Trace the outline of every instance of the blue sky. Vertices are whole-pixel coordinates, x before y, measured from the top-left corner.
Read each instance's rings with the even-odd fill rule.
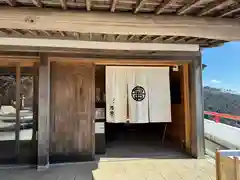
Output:
[[[202,59],[203,63],[207,65],[203,72],[203,80],[204,86],[208,85],[209,86],[227,89],[230,89],[234,91],[240,92],[240,42],[229,42],[231,43],[226,43],[222,46],[214,48],[207,48],[202,50]]]

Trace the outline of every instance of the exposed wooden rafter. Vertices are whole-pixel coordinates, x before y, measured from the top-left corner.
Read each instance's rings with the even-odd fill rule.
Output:
[[[53,34],[47,31],[41,31],[48,36],[51,36]]]
[[[92,40],[92,35],[93,37],[92,33],[89,33],[89,40]]]
[[[130,35],[127,40],[130,41],[132,41],[133,40],[135,36],[134,35]]]
[[[34,30],[28,30],[27,32],[33,35],[34,36],[38,36],[38,32]]]
[[[65,37],[66,35],[66,33],[62,31],[57,31],[59,32],[61,36]]]
[[[66,0],[60,0],[61,7],[65,10],[67,9],[67,5]]]
[[[174,41],[176,37],[177,36],[171,36],[169,37],[165,39],[164,38],[164,42],[174,42]]]
[[[208,44],[212,44],[217,43],[218,40],[212,39],[214,40],[207,40]]]
[[[110,11],[113,12],[115,12],[116,7],[118,0],[112,0],[111,9]]]
[[[232,6],[229,8],[228,8],[222,12],[219,16],[220,17],[224,17],[232,14],[240,11],[240,2],[235,6],[237,7]]]
[[[180,10],[176,13],[179,15],[187,14],[188,12],[192,10],[192,9],[200,4],[201,4],[201,0],[192,0],[191,3],[186,4],[186,5],[179,9]]]
[[[199,13],[198,12],[198,16],[203,16],[211,13],[217,9],[219,9],[223,7],[228,5],[230,0],[217,0],[219,1],[214,1],[214,2],[210,4],[206,7]]]
[[[159,36],[154,38],[151,40],[154,42],[161,40],[163,40],[165,36]]]
[[[141,8],[147,0],[137,0],[137,2],[138,2],[134,11],[134,13],[137,13]]]
[[[156,9],[155,13],[158,14],[160,14],[171,4],[172,0],[164,0]]]
[[[119,40],[121,36],[119,34],[115,36],[115,41],[119,41]]]
[[[102,34],[102,41],[106,41],[107,35],[106,34]]]
[[[5,1],[8,5],[14,7],[12,6],[16,6],[16,0],[5,0]]]
[[[85,0],[86,5],[86,9],[87,11],[91,11],[91,0]]]
[[[181,42],[186,41],[184,40],[188,37],[180,37],[176,40],[174,41],[177,42]]]
[[[186,36],[210,39],[217,39],[227,41],[234,41],[240,40],[240,23],[235,20],[223,18],[210,18],[202,17],[180,16],[166,16],[162,15],[160,16],[145,14],[133,15],[129,13],[90,12],[88,13],[77,11],[60,11],[52,9],[36,8],[8,8],[0,7],[0,28],[5,29],[19,29],[20,26],[22,30],[51,31],[63,31],[67,32],[90,33],[131,35],[171,36]]]
[[[33,4],[38,7],[41,8],[43,7],[43,5],[41,1],[42,0],[32,0]]]
[[[80,37],[80,33],[76,32],[73,32],[73,36],[77,38],[78,40]]]
[[[145,35],[139,40],[144,41],[146,40],[151,36]]]
[[[21,36],[25,34],[22,30],[14,29],[12,29],[12,33],[13,32]]]
[[[11,34],[12,32],[12,31],[5,29],[0,29],[0,31],[7,35]]]
[[[187,43],[191,43],[196,42],[200,39],[196,37],[197,38],[192,38],[188,40],[187,39]]]

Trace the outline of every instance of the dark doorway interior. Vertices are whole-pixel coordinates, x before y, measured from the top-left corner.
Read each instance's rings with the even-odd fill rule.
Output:
[[[178,71],[174,71],[170,67],[170,82],[171,102],[172,122],[167,124],[165,123],[149,123],[141,124],[119,123],[109,123],[105,121],[105,129],[106,155],[108,157],[127,157],[152,156],[170,157],[178,157],[178,155],[182,156],[182,152],[184,149],[185,129],[184,120],[184,104],[183,102],[182,69],[180,66]],[[105,66],[96,66],[96,108],[106,108],[105,97]]]

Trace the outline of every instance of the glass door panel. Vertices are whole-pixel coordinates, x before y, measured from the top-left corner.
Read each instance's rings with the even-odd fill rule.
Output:
[[[37,159],[36,154],[37,156],[36,149],[37,144],[36,141],[36,129],[37,125],[36,106],[36,102],[34,107],[34,94],[36,97],[36,87],[34,87],[34,83],[37,79],[32,67],[22,67],[21,69],[20,86],[20,123],[19,144],[19,163],[35,164]]]
[[[0,67],[0,164],[12,164],[16,163],[17,158],[16,153],[17,148],[16,143],[16,80],[15,67]]]
[[[37,68],[33,67],[20,67],[20,63],[14,67],[0,67],[0,164],[35,164],[37,159],[37,142],[36,138],[37,124],[37,104],[36,100],[38,99],[37,90],[38,79],[37,76]]]

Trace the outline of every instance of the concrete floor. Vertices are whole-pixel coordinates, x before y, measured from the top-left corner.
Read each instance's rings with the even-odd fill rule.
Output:
[[[145,158],[140,158],[134,159],[122,158],[111,160],[102,159],[98,162],[91,162],[75,164],[55,165],[46,170],[42,171],[37,171],[33,169],[10,169],[0,170],[0,179],[3,180],[124,180],[184,180],[216,180],[215,171],[215,166],[213,161],[209,159],[188,159],[184,158],[168,159],[164,159],[157,157]]]

